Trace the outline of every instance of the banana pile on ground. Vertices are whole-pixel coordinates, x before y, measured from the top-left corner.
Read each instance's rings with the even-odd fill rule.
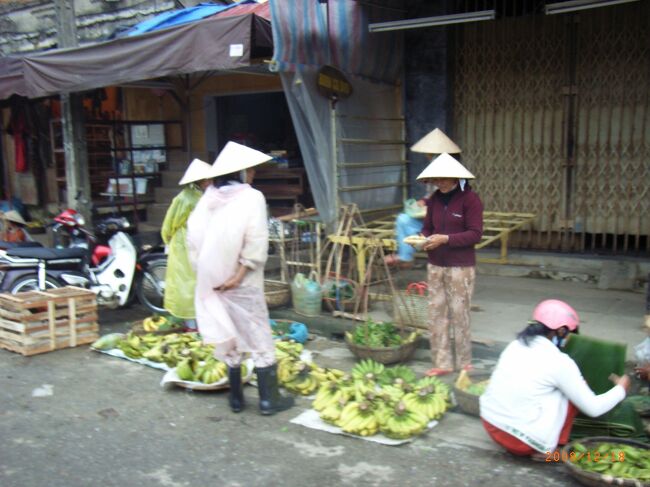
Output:
[[[627,444],[609,443],[591,444],[587,446],[576,441],[572,446],[569,460],[575,465],[586,471],[626,479],[634,479],[645,482],[650,481],[650,450],[636,447]],[[613,484],[622,482],[611,481]]]
[[[281,386],[293,393],[301,395],[309,395],[315,392],[319,388],[322,383],[329,381],[335,381],[344,376],[344,372],[337,369],[326,368],[322,368],[313,363],[302,361],[300,356],[304,348],[302,344],[292,341],[276,341],[275,355],[278,362],[277,367],[278,380]]]
[[[143,328],[145,332],[168,331],[177,328],[183,328],[184,324],[184,320],[183,319],[172,316],[153,315],[144,319],[142,323]]]
[[[164,335],[156,335],[152,334],[138,335],[129,332],[125,337],[118,341],[116,345],[127,357],[134,359],[144,358],[157,363],[164,363],[171,368],[175,368],[180,379],[211,384],[220,380],[228,374],[226,365],[213,357],[213,347],[202,343],[197,333],[176,333]]]
[[[381,433],[390,438],[406,439],[424,432],[430,420],[439,419],[448,408],[450,399],[448,386],[435,377],[425,377],[418,380],[413,370],[403,364],[388,368],[381,364],[367,358],[356,364],[349,375],[323,383],[317,393],[312,405],[320,414],[321,419],[337,426],[347,433],[363,436],[368,436]]]

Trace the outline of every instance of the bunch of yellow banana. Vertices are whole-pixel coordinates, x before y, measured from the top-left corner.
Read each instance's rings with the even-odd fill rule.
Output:
[[[383,410],[380,417],[380,431],[389,438],[404,439],[420,434],[427,427],[428,419],[426,416],[415,410],[408,408],[402,400],[395,407]]]
[[[284,383],[283,385],[287,390],[296,394],[305,395],[309,395],[318,389],[320,382],[313,376],[311,372],[297,374],[297,377],[290,381]]]
[[[211,359],[207,361],[197,361],[190,358],[186,358],[179,363],[176,368],[176,373],[181,380],[200,382],[207,384],[212,384],[221,380],[227,375],[227,366],[222,362],[215,359]]]
[[[145,331],[150,332],[158,331],[162,325],[166,324],[168,320],[164,317],[159,315],[154,315],[144,319],[142,324]]]
[[[364,401],[362,402],[353,401],[346,404],[341,413],[338,423],[342,430],[346,432],[363,436],[368,436],[376,434],[379,429],[379,422],[372,406],[369,402]]]
[[[341,383],[334,381],[330,381],[326,382],[323,382],[317,392],[312,406],[316,411],[322,411],[335,403],[337,403],[343,399],[346,401],[350,398],[349,390],[346,388],[341,386]]]
[[[342,378],[345,374],[344,372],[338,369],[330,368],[324,368],[320,367],[313,363],[309,364],[311,370],[311,374],[320,382],[334,381],[335,382]]]
[[[437,419],[441,417],[447,409],[447,402],[445,398],[442,394],[438,393],[429,392],[425,389],[421,389],[418,393],[410,393],[405,395],[402,399],[407,408],[414,410],[425,416],[430,420]]]
[[[302,344],[291,340],[287,341],[281,340],[275,340],[275,355],[277,360],[281,360],[287,358],[299,359],[300,355],[304,348]]]
[[[277,366],[277,372],[279,383],[283,385],[296,379],[298,375],[304,371],[309,371],[309,365],[302,361],[293,359],[289,356],[278,361]]]
[[[331,403],[320,412],[320,418],[324,421],[332,424],[338,426],[340,425],[340,420],[341,414],[348,401],[343,397],[338,400]]]

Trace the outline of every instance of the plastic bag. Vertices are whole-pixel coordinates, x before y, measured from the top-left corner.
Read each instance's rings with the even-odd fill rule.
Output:
[[[426,215],[427,208],[418,204],[418,200],[412,198],[404,201],[404,212],[409,216],[413,218],[420,219],[424,218]]]
[[[306,316],[319,316],[322,304],[322,288],[318,281],[318,277],[313,270],[308,278],[302,273],[297,273],[291,285],[292,300],[294,309],[296,313]]]
[[[650,363],[650,337],[646,337],[643,341],[634,347],[635,357],[639,363]]]
[[[298,322],[292,322],[289,326],[287,333],[282,334],[274,336],[275,339],[290,339],[303,344],[307,341],[308,335],[308,329],[306,325],[302,323]],[[277,323],[274,320],[270,320],[271,327],[275,330],[275,329],[279,328]]]

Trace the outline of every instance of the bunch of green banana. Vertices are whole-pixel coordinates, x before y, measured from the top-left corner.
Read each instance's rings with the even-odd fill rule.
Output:
[[[198,361],[207,360],[212,357],[213,346],[202,343],[197,334],[191,333],[160,335],[151,334],[137,335],[131,332],[117,343],[117,347],[128,357],[134,359],[143,358],[160,363],[164,362],[170,367],[174,367],[181,361],[187,358],[191,358]]]
[[[449,401],[450,395],[450,386],[442,381],[437,377],[433,376],[429,377],[424,377],[420,379],[414,384],[413,391],[417,393],[423,389],[429,390],[434,393],[441,394],[445,401]]]
[[[376,434],[379,429],[379,422],[371,403],[366,401],[360,402],[352,401],[347,403],[341,412],[338,423],[342,430],[346,432],[363,436],[368,436]]]
[[[408,407],[402,400],[393,408],[383,408],[379,416],[380,430],[386,437],[397,439],[405,439],[419,434],[427,428],[428,418],[420,412]]]
[[[402,400],[407,408],[414,410],[427,417],[429,420],[438,419],[443,415],[447,408],[447,402],[445,398],[442,394],[432,392],[431,388],[422,388],[416,393],[410,393],[403,396]]]
[[[578,442],[573,444],[572,450],[576,454],[571,456],[571,461],[584,470],[613,477],[646,481],[650,481],[650,450],[636,447],[631,445],[615,443],[602,443],[588,447]]]
[[[401,364],[392,367],[388,367],[382,372],[378,378],[378,382],[383,385],[387,385],[394,384],[400,386],[407,384],[413,384],[416,380],[416,373],[409,367]]]
[[[222,362],[216,359],[212,358],[206,361],[198,361],[191,358],[185,358],[177,365],[176,370],[178,377],[182,380],[212,384],[222,380],[227,374],[227,366]]]
[[[385,369],[384,365],[371,359],[364,359],[354,366],[351,372],[354,379],[372,382],[376,382]]]

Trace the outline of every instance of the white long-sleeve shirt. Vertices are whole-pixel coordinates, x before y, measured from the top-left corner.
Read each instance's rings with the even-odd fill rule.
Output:
[[[609,411],[625,398],[625,389],[618,384],[605,393],[597,395],[590,389],[574,360],[560,350],[547,338],[539,336],[529,340],[529,346],[518,340],[511,342],[502,353],[485,392],[480,398],[480,415],[486,421],[517,438],[540,452],[550,451],[556,448],[567,414],[569,400],[584,414],[595,418]]]

